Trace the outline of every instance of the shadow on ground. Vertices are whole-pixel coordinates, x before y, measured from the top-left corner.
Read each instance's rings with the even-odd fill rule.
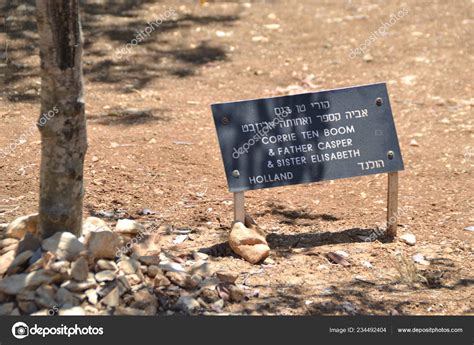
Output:
[[[316,291],[308,296],[308,286],[281,284],[271,285],[273,296],[260,300],[255,304],[243,310],[247,313],[251,313],[255,311],[262,314],[275,314],[279,315],[284,311],[302,308],[306,310],[305,315],[407,315],[411,315],[411,305],[416,304],[428,308],[434,304],[427,296],[434,287],[424,285],[410,286],[402,285],[396,280],[380,284],[355,280],[350,283],[339,286],[333,285],[323,290]],[[447,289],[451,290],[474,285],[474,279],[462,279],[452,284],[445,284],[435,289]],[[407,291],[415,297],[408,301],[399,295],[406,295]],[[267,288],[270,286],[262,286],[256,285],[251,288]],[[380,298],[381,294],[385,298]]]
[[[239,19],[239,15],[207,15],[181,14],[176,9],[177,17],[167,18],[145,39],[136,46],[129,46],[129,51],[125,54],[117,54],[117,49],[122,49],[136,37],[138,31],[144,29],[149,21],[162,17],[164,13],[146,13],[151,17],[143,18],[143,10],[148,10],[151,4],[157,2],[150,0],[121,0],[112,2],[100,1],[81,1],[81,17],[84,41],[84,70],[85,82],[110,83],[121,93],[128,93],[145,88],[151,81],[168,76],[183,78],[195,75],[199,67],[213,62],[228,60],[225,49],[207,40],[203,40],[194,45],[184,44],[181,38],[189,35],[187,31],[197,26],[206,26],[214,23],[230,26],[235,21]],[[6,15],[5,30],[7,39],[5,45],[0,47],[1,73],[5,75],[4,95],[10,102],[39,102],[38,88],[33,85],[20,88],[15,87],[21,80],[33,77],[39,77],[39,67],[18,62],[30,56],[39,54],[35,14],[35,0],[14,0],[0,4],[0,11]],[[177,36],[171,40],[164,37],[167,32],[172,32]]]

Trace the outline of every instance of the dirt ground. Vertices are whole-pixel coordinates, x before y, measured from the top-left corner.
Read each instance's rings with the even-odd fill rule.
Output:
[[[472,77],[474,20],[473,1],[311,1],[214,1],[202,5],[197,1],[113,1],[92,0],[83,3],[84,69],[89,146],[85,167],[86,188],[84,217],[97,214],[112,224],[119,217],[131,217],[147,224],[167,222],[177,228],[193,229],[192,237],[181,244],[173,244],[176,235],[162,233],[162,251],[183,252],[210,247],[226,241],[232,219],[232,195],[228,191],[209,104],[284,94],[287,90],[310,91],[387,81],[406,170],[400,173],[399,234],[414,233],[417,241],[413,247],[399,241],[362,241],[386,218],[386,174],[247,192],[247,210],[267,234],[272,258],[261,265],[250,264],[221,250],[213,250],[212,266],[240,272],[239,281],[255,291],[255,296],[244,302],[226,306],[225,313],[296,315],[321,314],[435,315],[474,314],[474,233],[463,229],[474,224],[474,150]],[[0,33],[0,73],[2,77],[0,105],[0,149],[5,148],[31,127],[38,118],[40,84],[38,51],[33,2],[13,0],[3,4],[1,24],[6,30]],[[40,144],[37,131],[0,161],[0,223],[37,211]],[[172,7],[177,15],[167,20],[122,58],[114,54],[134,38],[136,33]],[[352,57],[349,52],[364,43],[374,31],[404,7],[409,11],[361,54]],[[349,267],[329,262],[324,254],[340,250],[348,254]],[[430,265],[411,263],[413,254],[422,254]],[[144,208],[157,212],[151,215],[141,215]]]

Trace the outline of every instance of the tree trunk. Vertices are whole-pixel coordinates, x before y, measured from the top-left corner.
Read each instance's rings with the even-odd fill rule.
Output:
[[[78,0],[36,0],[41,66],[41,113],[38,124],[41,135],[41,152],[39,218],[40,233],[44,239],[57,232],[68,231],[80,237],[82,230],[83,182],[83,168],[87,145],[85,110],[83,95],[82,62],[82,42]]]

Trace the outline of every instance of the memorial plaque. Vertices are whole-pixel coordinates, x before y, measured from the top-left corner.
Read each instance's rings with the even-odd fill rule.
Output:
[[[215,104],[211,105],[229,188],[233,192],[343,178],[399,171],[404,168],[386,86],[384,83],[374,84],[287,96]]]

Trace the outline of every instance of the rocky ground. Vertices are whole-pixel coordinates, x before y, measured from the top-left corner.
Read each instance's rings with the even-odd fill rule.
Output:
[[[67,235],[41,242],[35,236],[34,217],[15,222],[18,217],[37,212],[40,138],[36,130],[19,140],[37,121],[39,109],[39,62],[33,1],[0,1],[6,31],[0,33],[0,149],[15,146],[0,162],[0,221],[2,225],[0,245],[0,310],[2,314],[59,313],[191,313],[307,315],[312,314],[450,315],[474,313],[473,293],[474,155],[472,99],[473,30],[472,1],[393,2],[315,1],[215,1],[201,5],[196,1],[115,1],[113,5],[101,0],[83,2],[82,15],[85,45],[84,66],[89,145],[84,174],[86,180],[84,237],[77,239]],[[252,264],[234,254],[227,243],[232,222],[232,197],[227,188],[209,105],[213,103],[335,88],[383,81],[387,83],[405,165],[400,177],[398,240],[388,241],[378,229],[386,213],[386,175],[377,175],[246,193],[247,210],[265,236],[271,254],[262,263]],[[115,54],[151,21],[172,7],[176,13],[123,58]],[[359,54],[350,54],[395,13],[406,7],[407,13]],[[112,255],[111,242],[125,250]],[[136,248],[126,252],[133,238]],[[16,225],[24,230],[12,232]]]
[[[84,223],[82,236],[78,238],[69,232],[58,233],[42,241],[37,236],[37,213],[17,219],[7,226],[2,225],[0,236],[0,277],[0,315],[146,315],[184,313],[198,313],[213,314],[222,313],[228,303],[238,303],[258,295],[258,291],[241,284],[236,285],[239,274],[233,271],[219,270],[209,262],[207,253],[196,251],[178,255],[161,250],[159,234],[179,232],[181,236],[189,236],[190,232],[177,230],[165,223],[157,228],[145,226],[133,220],[123,219],[118,221],[113,232],[101,218],[89,217]]]

